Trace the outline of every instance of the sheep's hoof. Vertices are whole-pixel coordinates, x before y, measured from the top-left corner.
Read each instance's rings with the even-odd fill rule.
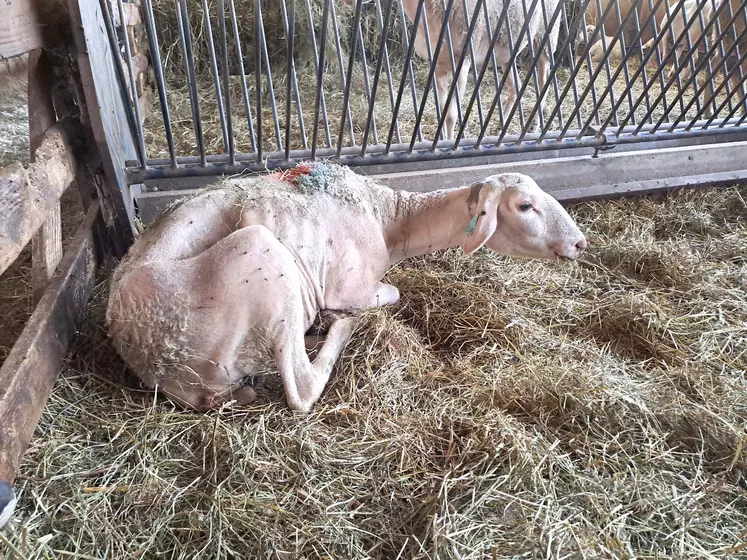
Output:
[[[10,519],[14,512],[17,501],[15,494],[10,484],[4,481],[0,481],[0,528],[4,527]]]

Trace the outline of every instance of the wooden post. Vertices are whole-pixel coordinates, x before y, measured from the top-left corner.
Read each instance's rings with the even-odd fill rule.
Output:
[[[53,99],[52,68],[45,61],[41,49],[30,52],[28,64],[28,91],[29,135],[31,155],[31,161],[35,161],[35,152],[40,146],[45,133],[56,121]],[[61,228],[61,208],[58,200],[50,211],[45,222],[32,239],[32,283],[35,303],[38,303],[62,257]]]

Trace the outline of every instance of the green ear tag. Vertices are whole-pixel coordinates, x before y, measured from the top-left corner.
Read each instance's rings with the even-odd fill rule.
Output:
[[[474,232],[476,228],[479,217],[480,216],[476,214],[476,215],[472,217],[472,218],[468,224],[466,231],[467,235],[471,236]]]

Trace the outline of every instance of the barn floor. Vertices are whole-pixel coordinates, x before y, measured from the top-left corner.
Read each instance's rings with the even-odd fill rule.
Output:
[[[319,404],[308,417],[285,409],[278,379],[259,380],[261,401],[252,407],[204,414],[185,412],[139,388],[109,344],[102,324],[108,286],[104,274],[71,354],[47,406],[16,483],[21,495],[16,521],[0,537],[20,558],[319,558],[584,558],[718,558],[745,554],[747,544],[747,186],[679,193],[659,202],[643,199],[577,205],[571,210],[590,238],[591,250],[583,262],[558,264],[516,261],[481,252],[471,259],[453,250],[403,263],[388,275],[402,291],[402,304],[366,314]]]
[[[186,412],[140,388],[107,341],[104,325],[108,264],[26,456],[15,487],[21,492],[16,518],[0,535],[4,558],[49,558],[724,558],[747,554],[747,185],[723,189],[679,192],[658,203],[648,198],[576,205],[571,210],[592,244],[583,262],[555,264],[511,260],[482,251],[470,259],[453,250],[402,263],[387,278],[403,292],[400,305],[366,314],[321,400],[309,416],[286,410],[278,378],[258,379],[261,400],[254,406],[205,414]],[[1,362],[32,309],[28,251],[0,280]],[[25,155],[25,115],[16,108],[26,99],[16,91],[14,99],[0,96],[0,140],[14,142],[3,163]],[[72,193],[64,204],[65,229],[72,232],[80,213]],[[178,145],[190,148],[188,115],[177,128]]]

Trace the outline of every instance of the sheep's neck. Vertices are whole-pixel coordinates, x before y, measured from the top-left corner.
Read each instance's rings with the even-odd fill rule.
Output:
[[[395,216],[386,227],[387,246],[392,264],[404,259],[463,244],[471,217],[470,206],[474,206],[472,189],[467,187],[437,191],[425,194],[401,193]]]

